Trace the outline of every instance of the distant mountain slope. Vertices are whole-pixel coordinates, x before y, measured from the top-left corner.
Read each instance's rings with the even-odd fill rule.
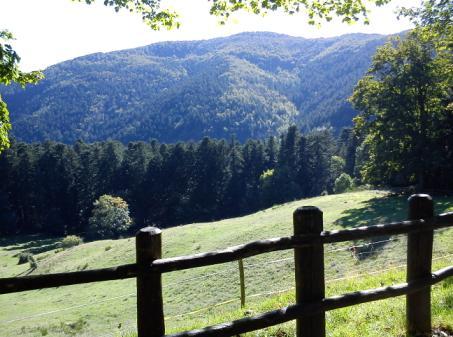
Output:
[[[229,37],[200,41],[170,42],[158,43],[139,48],[108,53],[99,53],[60,63],[45,70],[46,79],[39,84],[23,90],[18,88],[0,88],[9,106],[14,127],[13,132],[16,137],[27,141],[52,140],[72,142],[78,139],[89,141],[116,139],[123,141],[157,139],[167,142],[198,139],[204,136],[229,138],[234,133],[239,140],[264,137],[276,133],[295,123],[306,129],[327,124],[338,128],[350,124],[354,113],[346,100],[356,82],[365,72],[377,47],[385,42],[387,37],[379,35],[354,34],[324,39],[307,39],[271,33],[243,33]]]

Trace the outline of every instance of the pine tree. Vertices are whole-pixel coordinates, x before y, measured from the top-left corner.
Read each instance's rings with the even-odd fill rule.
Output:
[[[231,142],[228,157],[228,180],[222,204],[223,204],[223,209],[222,216],[225,217],[241,214],[247,206],[245,202],[246,192],[246,182],[244,174],[244,160],[240,146],[234,138]]]

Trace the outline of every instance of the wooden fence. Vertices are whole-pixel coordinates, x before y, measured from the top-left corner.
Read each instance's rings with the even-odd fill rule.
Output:
[[[296,337],[325,337],[325,312],[331,310],[373,301],[399,296],[406,295],[407,334],[429,335],[431,328],[431,315],[430,286],[439,282],[453,275],[453,266],[431,273],[433,238],[433,230],[453,226],[453,212],[434,216],[432,197],[420,194],[409,197],[409,216],[407,221],[336,231],[323,231],[322,211],[312,206],[298,208],[293,214],[294,236],[283,237],[257,241],[217,251],[173,258],[162,258],[161,230],[149,227],[140,230],[136,237],[136,263],[103,269],[0,279],[0,294],[17,292],[76,284],[131,278],[137,278],[137,321],[138,337],[165,337],[165,329],[161,277],[163,273],[235,261],[241,263],[242,259],[264,253],[281,250],[294,249],[296,304],[258,315],[200,329],[177,333],[166,337],[184,337],[233,336],[283,323],[296,319]],[[397,285],[355,292],[333,297],[325,298],[324,258],[324,244],[369,238],[378,236],[408,234],[407,251],[407,282]]]

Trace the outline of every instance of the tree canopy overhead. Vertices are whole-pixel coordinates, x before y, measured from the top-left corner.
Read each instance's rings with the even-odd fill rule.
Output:
[[[0,85],[8,85],[14,82],[23,86],[29,83],[37,83],[43,76],[41,72],[35,71],[27,73],[20,70],[19,66],[20,58],[16,52],[13,49],[10,43],[14,38],[12,33],[6,30],[0,30]],[[9,146],[8,132],[11,128],[11,125],[9,121],[9,114],[6,103],[4,103],[0,94],[0,152]]]
[[[391,0],[326,0],[322,1],[318,0],[206,0],[211,4],[210,9],[210,14],[219,17],[221,23],[225,23],[232,14],[239,11],[244,11],[259,15],[264,15],[273,11],[282,11],[288,14],[293,14],[301,12],[307,13],[309,21],[312,24],[323,21],[330,21],[333,17],[337,17],[346,22],[358,21],[362,19],[366,23],[368,23],[367,13],[369,6],[374,5],[380,6],[393,1]],[[165,8],[165,1],[159,0],[104,0],[104,5],[112,7],[117,11],[124,9],[141,14],[143,21],[154,29],[166,28],[169,29],[179,27],[178,15],[175,11]],[[89,4],[96,2],[96,0],[72,0]]]

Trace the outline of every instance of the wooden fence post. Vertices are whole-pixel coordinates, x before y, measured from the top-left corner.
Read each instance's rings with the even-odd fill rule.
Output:
[[[238,261],[239,272],[240,280],[240,286],[241,304],[241,308],[244,308],[245,306],[245,283],[244,268],[243,261],[244,260],[240,259]]]
[[[149,271],[149,267],[152,261],[161,258],[162,252],[161,230],[153,227],[147,227],[140,230],[136,236],[136,260],[138,268],[137,283],[137,323],[138,337],[159,337],[164,336],[165,332],[162,291],[161,273]]]
[[[408,234],[407,253],[407,283],[417,279],[431,276],[433,239],[433,230]],[[427,287],[426,289],[407,295],[406,300],[407,330],[408,335],[414,335],[431,336],[431,288]],[[428,195],[424,194],[417,194],[412,196],[408,199],[409,207],[409,212],[408,216],[409,220],[424,219],[430,218],[434,216],[434,211],[432,198]]]
[[[324,253],[323,244],[318,244],[308,247],[294,249],[295,263],[296,302],[298,304],[305,302],[322,300],[325,295],[324,264]],[[297,208],[293,215],[294,235],[309,234],[320,234],[323,230],[323,213],[319,208],[311,206]],[[311,316],[296,319],[296,337],[325,337],[325,312]]]

